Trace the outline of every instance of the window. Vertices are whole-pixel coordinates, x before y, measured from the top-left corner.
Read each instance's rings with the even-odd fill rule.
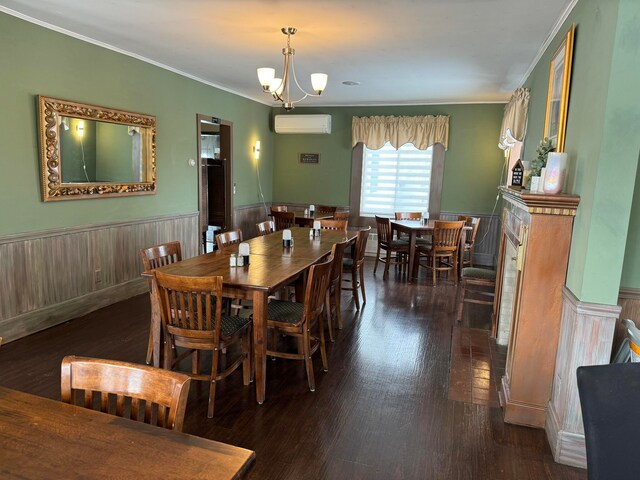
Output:
[[[429,208],[433,147],[421,151],[410,144],[406,144],[396,150],[387,142],[381,149],[377,150],[364,149],[361,184],[360,209],[360,217],[373,217],[374,215],[393,216],[395,212],[428,212]]]

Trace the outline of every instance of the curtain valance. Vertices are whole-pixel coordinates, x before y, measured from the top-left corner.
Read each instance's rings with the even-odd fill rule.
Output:
[[[388,142],[397,149],[407,143],[412,143],[416,148],[424,150],[437,143],[441,143],[446,149],[448,148],[449,116],[387,116],[353,117],[352,122],[352,147],[361,142],[371,149],[378,149]]]
[[[518,141],[523,141],[526,131],[527,122],[530,91],[528,88],[517,88],[513,94],[509,102],[505,105],[503,118],[499,141],[502,142],[507,136],[507,129],[511,130],[511,135]]]

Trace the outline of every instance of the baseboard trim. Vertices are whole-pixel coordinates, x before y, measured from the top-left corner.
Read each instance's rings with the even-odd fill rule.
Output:
[[[25,313],[15,317],[9,318],[0,322],[0,330],[4,344],[20,338],[65,322],[70,319],[82,316],[104,307],[143,293],[148,291],[148,283],[145,279],[139,278],[100,290],[37,310]]]
[[[619,298],[624,299],[636,300],[640,300],[640,289],[630,288],[624,288],[624,287],[619,289]]]
[[[552,402],[550,403],[547,410],[547,417],[545,425],[545,430],[555,461],[559,463],[583,469],[587,467],[586,456],[586,451],[584,434],[568,432],[561,430],[559,418]]]

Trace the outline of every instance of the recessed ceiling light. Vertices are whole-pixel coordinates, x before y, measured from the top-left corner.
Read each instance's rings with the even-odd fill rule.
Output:
[[[348,86],[357,86],[361,84],[360,82],[354,81],[343,81],[342,84]]]

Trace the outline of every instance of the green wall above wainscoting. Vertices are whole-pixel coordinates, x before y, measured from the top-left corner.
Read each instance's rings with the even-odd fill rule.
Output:
[[[128,56],[64,35],[0,12],[0,185],[0,235],[132,219],[197,211],[197,169],[188,165],[188,160],[197,158],[196,133],[196,113],[219,117],[234,123],[234,180],[237,184],[237,193],[234,198],[235,207],[260,202],[251,146],[258,139],[262,141],[261,176],[266,201],[271,201],[272,165],[275,137],[269,129],[270,107],[204,84]],[[37,94],[153,115],[157,117],[157,195],[66,201],[43,203],[40,199],[40,171],[37,142],[36,98]]]
[[[498,137],[503,114],[504,104],[467,104],[461,105],[398,106],[370,107],[298,107],[290,114],[330,114],[332,118],[332,133],[323,135],[276,134],[273,199],[278,202],[332,204],[348,207],[350,200],[351,168],[352,151],[351,140],[351,122],[353,116],[394,115],[416,116],[421,115],[450,115],[449,149],[446,153],[442,203],[442,211],[485,213],[490,213],[494,205],[504,160],[502,153],[497,147]],[[320,153],[320,164],[300,164],[298,157],[300,153]],[[274,114],[285,114],[284,110],[274,108]],[[334,88],[348,88],[337,84]]]

